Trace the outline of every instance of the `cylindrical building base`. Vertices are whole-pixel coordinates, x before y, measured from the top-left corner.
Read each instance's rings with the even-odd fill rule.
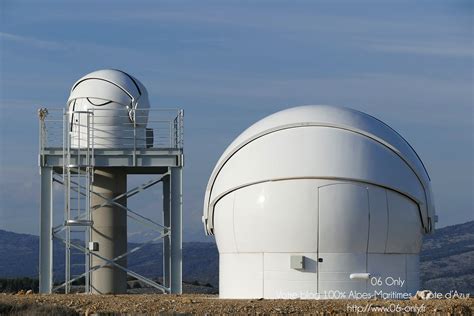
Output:
[[[91,231],[91,242],[98,242],[98,250],[94,252],[104,258],[111,260],[127,251],[127,211],[120,207],[112,205],[106,205],[92,211],[92,217],[93,225]],[[95,170],[93,187],[93,191],[99,194],[105,198],[92,194],[92,207],[103,204],[108,199],[112,199],[127,191],[127,174],[123,169],[115,168],[103,168]],[[91,291],[95,294],[115,294],[126,293],[127,287],[127,273],[124,271],[110,264],[91,272]],[[95,256],[91,256],[91,267],[104,264],[105,261]],[[114,262],[124,267],[127,267],[127,258],[125,257]],[[126,206],[127,202],[126,197],[116,200],[119,204]]]

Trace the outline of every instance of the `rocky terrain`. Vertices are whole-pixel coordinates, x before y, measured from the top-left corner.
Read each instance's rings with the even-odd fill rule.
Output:
[[[471,315],[474,308],[474,299],[431,300],[423,301],[398,301],[376,300],[365,301],[345,300],[222,300],[213,295],[119,295],[115,296],[109,295],[95,296],[80,294],[60,295],[40,295],[36,294],[24,295],[0,294],[0,315],[51,315],[89,315],[164,314],[172,313],[183,314],[283,314],[291,313],[302,314],[330,315],[339,314],[349,315],[360,313],[366,314],[399,313],[426,315],[438,314],[445,315]]]

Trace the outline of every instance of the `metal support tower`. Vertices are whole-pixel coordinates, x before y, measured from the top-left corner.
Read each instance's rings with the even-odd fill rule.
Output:
[[[164,237],[163,244],[163,266],[164,270],[163,277],[165,287],[171,287],[171,293],[181,294],[182,290],[182,279],[181,275],[182,267],[182,211],[174,211],[172,210],[182,209],[182,194],[173,194],[173,192],[182,192],[182,169],[178,168],[172,167],[163,180],[163,213],[164,225],[172,228],[171,234]]]
[[[39,293],[51,293],[53,281],[53,246],[52,225],[53,203],[53,167],[42,167],[40,172],[41,174],[41,195],[40,218],[40,251],[39,274]]]
[[[182,170],[184,161],[183,148],[183,110],[156,110],[160,120],[149,119],[148,126],[154,129],[155,139],[152,146],[146,148],[102,149],[94,147],[94,111],[68,113],[63,110],[43,109],[39,109],[40,125],[40,147],[39,160],[41,179],[40,236],[39,289],[40,293],[50,293],[62,289],[67,293],[71,290],[71,284],[81,278],[85,278],[85,293],[92,293],[91,274],[104,267],[118,269],[139,280],[166,293],[182,293]],[[90,228],[94,225],[93,210],[106,206],[123,210],[129,218],[154,229],[159,232],[158,236],[132,249],[128,249],[113,258],[107,258],[90,248],[93,235]],[[163,238],[163,285],[127,269],[124,259],[149,244]],[[95,170],[118,170],[126,174],[151,174],[159,176],[118,196],[105,196],[94,187]],[[132,210],[120,201],[141,193],[160,182],[163,182],[163,223],[158,223]],[[58,240],[65,246],[66,260],[64,282],[53,288],[53,278],[53,240]],[[77,134],[87,136],[86,147],[71,146],[72,143],[83,144],[80,140],[72,140],[68,124],[69,118],[73,114],[86,121],[86,132]],[[64,189],[64,204],[63,221],[55,226],[52,222],[59,216],[55,212],[53,197],[53,181],[62,184]],[[83,255],[83,269],[77,275],[72,275],[73,254]],[[162,120],[164,111],[174,113],[170,120]],[[74,236],[75,232],[81,235]]]

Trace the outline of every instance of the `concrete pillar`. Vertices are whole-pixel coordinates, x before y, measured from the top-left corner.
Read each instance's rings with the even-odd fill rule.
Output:
[[[171,217],[170,219],[171,225],[171,293],[176,294],[182,294],[182,168],[174,167],[170,169],[170,180],[171,202]]]
[[[117,206],[108,205],[99,208],[92,211],[92,217],[93,225],[91,231],[91,241],[98,242],[99,248],[97,252],[100,256],[110,260],[126,252],[127,250],[127,211]],[[126,293],[127,287],[127,273],[120,269],[111,265],[108,265],[91,273],[91,285],[92,293],[97,294],[117,294]],[[127,174],[122,168],[101,168],[95,170],[94,176],[93,191],[99,193],[107,199],[112,199],[127,191]],[[92,193],[92,199],[91,206],[103,204],[106,200]],[[92,255],[91,258],[91,267],[105,263],[103,260]],[[115,262],[123,267],[127,267],[127,258],[125,257]],[[118,200],[117,202],[124,206],[128,205],[125,197]]]
[[[170,217],[171,219],[171,206],[170,183],[170,176],[168,175],[163,178],[163,225],[167,227],[171,227]],[[171,286],[170,280],[170,276],[171,278],[170,271],[171,262],[170,251],[170,243],[171,239],[169,234],[163,238],[163,285],[168,288]]]
[[[53,184],[53,171],[51,167],[41,167],[41,190],[40,213],[40,237],[39,270],[39,293],[51,293],[52,287],[53,266],[52,237],[53,192],[52,188]]]

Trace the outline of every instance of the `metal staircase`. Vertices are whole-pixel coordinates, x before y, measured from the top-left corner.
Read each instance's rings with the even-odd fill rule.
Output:
[[[66,258],[65,273],[65,293],[69,293],[73,282],[85,277],[85,291],[87,294],[90,290],[90,252],[88,251],[92,225],[90,205],[91,205],[91,195],[90,195],[94,174],[94,160],[93,113],[89,111],[75,111],[70,117],[68,127],[64,134],[66,138],[63,143],[63,153],[64,157],[63,174],[63,178],[65,186],[65,241],[66,249],[65,254]]]

